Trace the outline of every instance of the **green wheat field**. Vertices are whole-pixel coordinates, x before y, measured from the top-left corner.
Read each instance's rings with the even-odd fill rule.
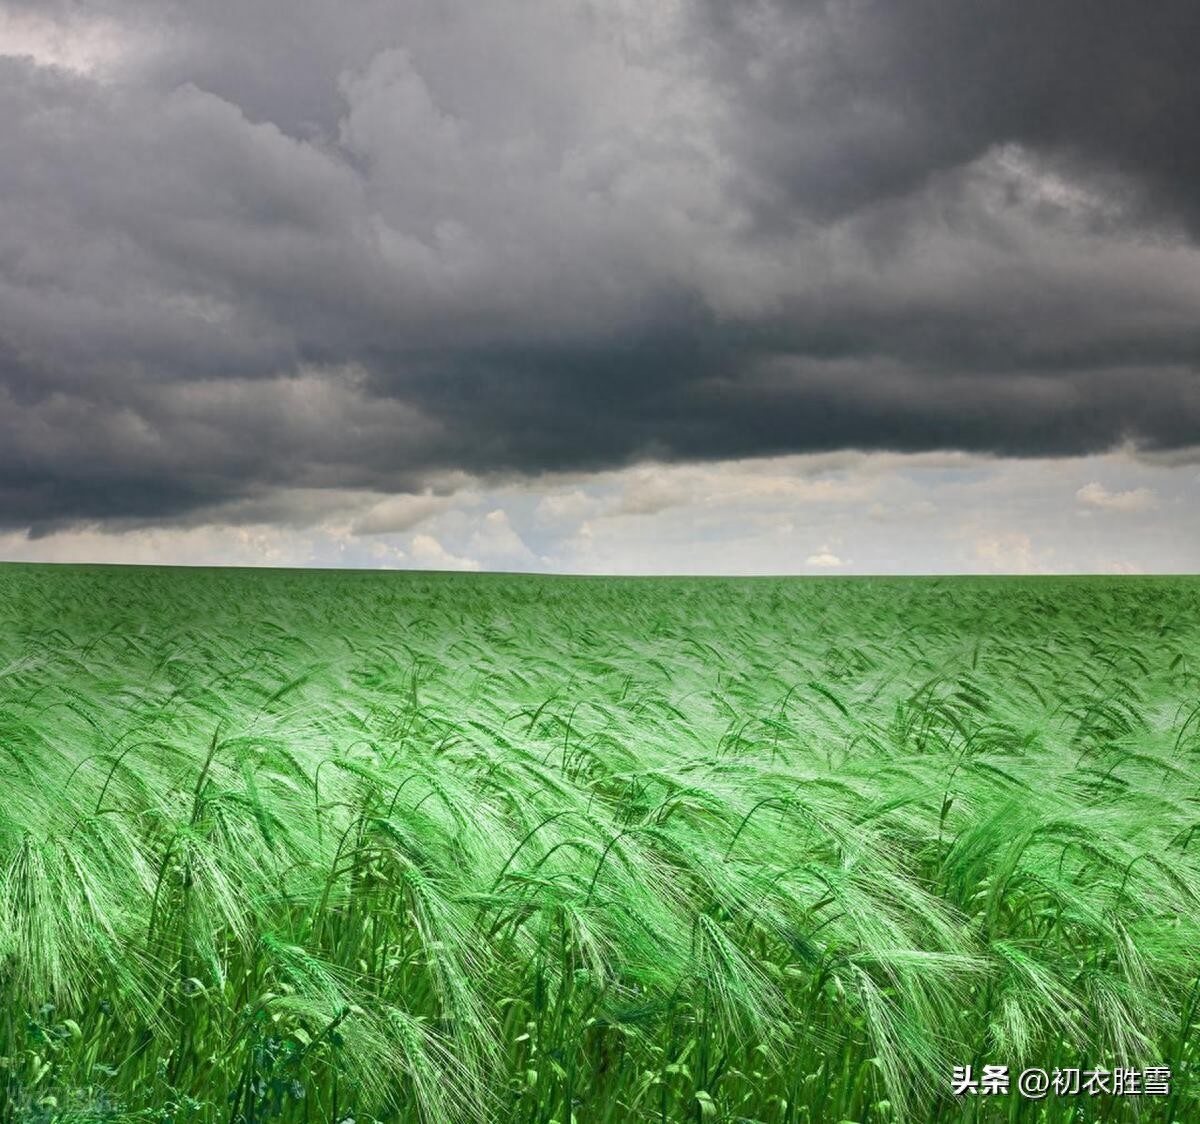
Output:
[[[1197,1120],[1200,1102],[1189,1081],[1200,1038],[1200,579],[639,579],[3,565],[0,577],[0,1121],[625,1123]],[[950,1095],[954,1066],[1025,1068],[1169,1067],[1169,1094]]]

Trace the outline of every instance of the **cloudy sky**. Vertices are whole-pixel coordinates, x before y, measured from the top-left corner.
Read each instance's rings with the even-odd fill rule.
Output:
[[[0,559],[340,565],[576,571],[740,573],[1198,571],[1200,566],[1200,7],[1194,0],[461,0],[0,0]]]

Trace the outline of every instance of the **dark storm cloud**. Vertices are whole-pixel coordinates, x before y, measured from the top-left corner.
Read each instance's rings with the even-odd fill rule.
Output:
[[[1196,78],[1196,51],[1200,44],[1200,10],[1192,0],[1168,0],[1148,6],[1121,0],[975,0],[965,3],[936,0],[765,3],[742,0],[703,0],[700,21],[725,89],[740,113],[740,152],[763,176],[764,199],[774,196],[786,216],[797,206],[829,215],[843,213],[880,197],[910,192],[935,172],[973,160],[997,142],[1019,142],[1093,174],[1129,177],[1125,187],[1143,195],[1144,206],[1200,229],[1200,148],[1194,142],[1194,123],[1200,113],[1200,82]]]
[[[1200,8],[1192,3],[881,3],[497,4],[170,4],[6,4],[37,35],[90,37],[117,50],[92,74],[0,52],[0,525],[46,530],[74,520],[208,519],[215,510],[297,513],[271,496],[289,489],[417,490],[453,471],[506,474],[609,467],[643,457],[701,459],[847,447],[1067,455],[1130,441],[1163,454],[1200,443],[1200,153],[1188,134],[1200,111]]]

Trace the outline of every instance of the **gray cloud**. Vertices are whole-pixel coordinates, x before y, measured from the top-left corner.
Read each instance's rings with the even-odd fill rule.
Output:
[[[1187,132],[1200,107],[1193,57],[1200,40],[1200,10],[1192,3],[916,3],[443,4],[209,3],[7,4],[33,26],[125,45],[95,70],[0,54],[0,525],[44,534],[71,522],[261,518],[280,489],[426,493],[459,472],[493,477],[846,448],[1072,456],[1127,443],[1166,457],[1200,444],[1200,160]],[[424,506],[362,516],[370,526],[410,525]]]
[[[838,215],[883,197],[908,194],[939,171],[962,166],[998,143],[1015,142],[1035,148],[1061,164],[1098,177],[1108,188],[1140,194],[1142,207],[1200,230],[1200,154],[1189,137],[1200,106],[1194,59],[1200,36],[1200,12],[1190,0],[1166,0],[1150,9],[1120,0],[987,0],[969,5],[941,0],[871,0],[867,2],[705,0],[698,6],[701,35],[709,46],[735,111],[741,153],[760,178],[760,198],[777,200],[784,218],[795,217],[795,207]]]

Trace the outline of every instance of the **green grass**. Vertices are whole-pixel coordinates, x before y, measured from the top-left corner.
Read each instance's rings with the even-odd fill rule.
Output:
[[[762,1121],[1086,1121],[1134,1119],[1134,1100],[1109,1097],[950,1098],[953,1065],[1172,1067],[1173,1095],[1139,1102],[1141,1120],[1200,1120],[1192,1085],[1200,975],[1200,583],[1194,579],[656,580],[3,566],[0,581],[0,1121],[494,1121],[508,1124]]]

